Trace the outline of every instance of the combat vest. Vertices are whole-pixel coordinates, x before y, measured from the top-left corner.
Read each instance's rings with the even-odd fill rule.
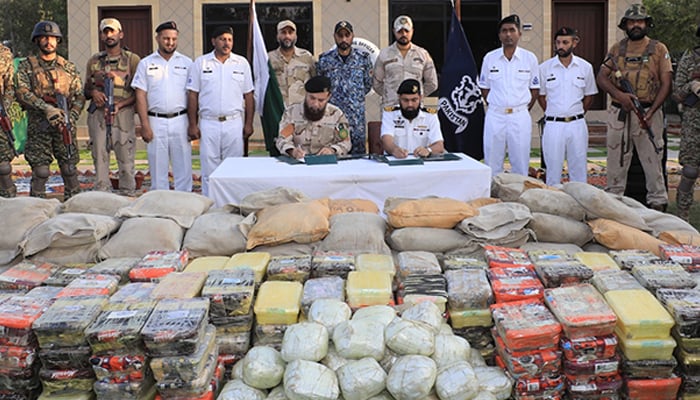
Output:
[[[650,71],[652,66],[658,66],[658,61],[650,61],[651,57],[655,54],[655,50],[658,40],[651,39],[645,51],[641,56],[627,57],[627,47],[629,39],[625,38],[620,43],[616,57],[618,67],[620,71],[631,83],[636,95],[642,103],[652,103],[660,87],[659,77]],[[619,85],[618,82],[614,82]]]
[[[110,58],[105,51],[100,52],[96,57],[91,58],[88,68],[88,73],[93,87],[103,91],[105,74],[112,71],[114,77],[114,96],[115,100],[120,100],[131,96],[133,89],[131,89],[130,84],[132,77],[131,72],[131,59],[136,55],[126,49],[122,49],[119,58]]]
[[[70,85],[73,77],[66,71],[66,60],[58,54],[53,67],[43,67],[36,56],[28,56],[27,58],[32,69],[31,78],[33,93],[40,97],[45,101],[55,106],[58,104],[55,96],[57,92],[64,94],[65,97],[70,97]]]

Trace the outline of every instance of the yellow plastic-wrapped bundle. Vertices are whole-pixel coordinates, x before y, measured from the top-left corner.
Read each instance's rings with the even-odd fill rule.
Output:
[[[356,256],[356,261],[355,265],[356,271],[381,271],[388,272],[393,280],[396,270],[392,256],[385,254],[360,254]]]
[[[618,327],[615,332],[618,336],[619,344],[619,348],[628,360],[634,361],[641,360],[666,360],[673,357],[673,351],[676,346],[676,342],[672,337],[654,338],[632,339],[628,338]]]
[[[648,290],[615,290],[604,293],[605,299],[618,317],[616,330],[621,339],[669,339],[670,331],[674,324],[674,320],[657,299]]]
[[[255,273],[255,280],[258,285],[262,282],[265,276],[268,264],[271,258],[270,253],[264,252],[249,252],[247,253],[239,253],[232,256],[226,264],[224,269],[228,269],[246,267],[253,269]]]
[[[614,260],[607,253],[599,252],[579,252],[574,254],[574,257],[579,261],[590,268],[595,272],[606,270],[619,270],[620,268]]]
[[[394,303],[392,288],[391,284],[392,280],[391,276],[388,272],[378,271],[351,271],[348,276],[346,289],[348,305],[352,308],[359,308],[364,306],[379,305],[388,305]]]
[[[205,272],[207,273],[213,270],[222,270],[226,265],[230,259],[230,257],[222,256],[207,256],[203,257],[200,257],[193,260],[188,264],[184,271],[185,272]]]
[[[302,283],[289,281],[268,281],[262,283],[259,290],[255,301],[254,308],[257,323],[261,325],[270,325],[293,324],[297,322],[300,310],[303,287]]]
[[[474,309],[452,310],[449,311],[451,326],[455,329],[470,327],[478,327],[476,326],[487,327],[492,326],[493,324],[490,308],[486,308],[484,309]]]
[[[201,272],[173,272],[163,277],[151,293],[151,297],[155,299],[173,298],[174,299],[185,299],[197,297],[200,293],[208,274]]]

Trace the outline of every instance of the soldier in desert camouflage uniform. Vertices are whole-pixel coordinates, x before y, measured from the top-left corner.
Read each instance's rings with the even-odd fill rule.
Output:
[[[674,82],[673,93],[675,100],[682,104],[682,119],[681,140],[679,156],[679,161],[682,166],[681,181],[677,190],[677,200],[678,216],[687,221],[689,216],[689,211],[693,202],[694,185],[700,171],[700,45],[685,52],[678,64]],[[700,25],[695,35],[700,38]]]
[[[279,46],[277,49],[273,50],[268,53],[270,64],[275,73],[276,78],[282,95],[285,107],[287,107],[293,104],[303,102],[305,94],[304,87],[305,82],[311,77],[316,76],[316,65],[312,55],[309,51],[296,46],[297,38],[297,32],[296,25],[291,20],[283,20],[278,23],[277,28],[277,39]]]
[[[6,133],[0,132],[0,197],[15,197],[17,191],[11,176],[12,172],[12,167],[11,163],[15,156],[15,153],[11,143]],[[0,44],[0,100],[6,113],[9,110],[14,98],[13,75],[14,70],[13,65],[13,57],[9,48]],[[12,136],[12,131],[8,133]]]
[[[76,140],[76,123],[85,103],[80,76],[74,64],[56,54],[56,49],[62,38],[59,26],[53,21],[41,21],[35,25],[31,38],[39,47],[39,56],[29,56],[18,65],[16,95],[28,115],[27,141],[25,147],[25,157],[32,169],[30,196],[45,197],[45,185],[49,175],[49,166],[56,157],[64,183],[64,200],[80,192],[76,166],[79,161],[79,154],[75,150],[70,158],[59,129],[64,122],[65,112],[57,106],[56,95],[60,93],[65,96],[68,102],[71,125],[73,129],[70,133],[74,144]]]

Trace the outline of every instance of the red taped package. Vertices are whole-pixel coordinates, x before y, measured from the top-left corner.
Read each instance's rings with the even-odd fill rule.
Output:
[[[545,348],[559,341],[561,330],[561,325],[543,303],[535,300],[526,300],[515,302],[493,304],[491,308],[494,321],[498,334],[511,351],[529,350]]]
[[[507,348],[503,341],[494,329],[492,333],[495,340],[497,353],[503,364],[503,367],[508,369],[509,373],[516,378],[534,377],[544,375],[555,375],[561,373],[561,353],[556,347],[552,347],[538,350],[533,350],[521,352],[514,352]]]
[[[606,302],[600,293],[591,284],[581,284],[579,285],[569,286],[551,289],[545,289],[544,296],[545,302],[561,324],[566,336],[573,339],[584,337],[609,335],[613,333],[617,319],[616,315]]]
[[[611,335],[601,336],[585,337],[574,339],[566,337],[562,337],[560,343],[560,347],[566,359],[577,361],[584,361],[598,359],[605,359],[613,357],[615,355],[618,342],[616,335],[612,334]]]
[[[670,260],[681,265],[689,272],[696,272],[700,271],[700,247],[698,246],[684,244],[682,245],[675,245],[665,244],[660,246],[660,251],[661,257],[665,260]]]
[[[40,285],[50,277],[60,266],[49,263],[36,263],[24,261],[11,267],[0,275],[0,290],[29,290]]]
[[[189,255],[186,249],[181,251],[152,251],[146,254],[129,272],[129,279],[133,282],[142,282],[157,281],[171,272],[181,272],[188,263]]]
[[[525,267],[533,271],[534,267],[526,251],[519,249],[489,245],[485,245],[484,248],[484,256],[490,268],[502,268]]]
[[[629,399],[642,400],[675,400],[681,383],[681,377],[674,376],[670,378],[660,379],[625,379],[624,386],[624,393]]]
[[[503,268],[489,269],[488,276],[492,286],[496,302],[500,303],[532,299],[541,300],[543,296],[544,288],[534,271],[525,267],[514,267],[512,268]]]

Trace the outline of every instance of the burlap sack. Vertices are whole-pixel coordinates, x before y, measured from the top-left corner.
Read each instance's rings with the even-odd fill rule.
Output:
[[[384,210],[390,225],[395,228],[414,227],[452,228],[465,218],[469,218],[479,214],[479,211],[464,202],[448,198],[440,197],[442,198],[427,198],[404,201],[392,208]]]
[[[204,214],[196,218],[191,228],[187,230],[184,239],[182,248],[189,251],[190,257],[194,258],[204,256],[232,256],[233,254],[245,251],[246,243],[246,239],[238,228],[238,224],[244,219],[241,215],[219,212],[213,212]]]
[[[634,210],[615,198],[609,195],[604,191],[586,183],[576,182],[569,182],[563,185],[563,190],[574,198],[581,206],[586,211],[588,219],[602,218],[613,220],[625,225],[645,231],[651,230],[642,219]]]
[[[681,244],[685,244],[689,245],[700,246],[700,234],[686,231],[684,230],[673,230],[669,231],[665,231],[660,233],[658,237],[661,240],[670,244],[680,245]]]
[[[43,250],[33,255],[30,259],[34,261],[50,262],[58,265],[72,264],[95,263],[99,261],[98,256],[99,251],[105,241],[100,240],[92,243],[70,247],[55,248],[51,247]]]
[[[92,244],[104,238],[118,229],[121,221],[115,218],[105,215],[81,213],[65,213],[56,216],[38,225],[31,230],[21,245],[24,250],[24,256],[30,256],[48,248],[68,248],[76,246]]]
[[[512,173],[501,173],[493,177],[491,187],[491,197],[498,198],[502,200],[502,201],[511,202],[517,201],[520,196],[526,189],[540,187],[541,188],[547,188],[546,184],[534,178]],[[528,188],[525,187],[526,180],[529,183]]]
[[[109,192],[97,191],[88,191],[79,193],[63,203],[62,211],[65,213],[71,212],[76,213],[84,213],[97,214],[111,216],[115,216],[118,210],[123,207],[127,206],[132,203],[134,199]]]
[[[465,247],[470,241],[469,237],[454,229],[412,227],[393,230],[388,240],[390,247],[396,251],[425,251],[435,253],[441,253]]]
[[[253,252],[268,252],[272,257],[279,256],[284,256],[307,255],[312,254],[321,242],[305,243],[299,243],[292,242],[271,246],[258,246],[252,249]]]
[[[0,237],[0,265],[9,264],[21,251],[20,244],[31,229],[41,223],[55,216],[60,208],[60,202],[56,199],[49,200],[31,197],[17,197],[9,199],[0,198],[0,220],[6,228]]]
[[[556,215],[534,212],[528,227],[533,230],[538,241],[558,243],[570,243],[578,246],[582,246],[593,239],[593,234],[590,227],[585,223],[569,218]]]
[[[483,198],[479,198],[469,201],[465,202],[474,208],[479,208],[484,206],[501,202],[502,200],[496,198],[488,197],[481,197]]]
[[[204,196],[194,193],[165,190],[156,190],[147,192],[141,196],[130,205],[122,208],[116,214],[117,217],[147,217],[168,218],[174,221],[183,228],[190,228],[194,222],[195,218],[205,213],[213,204],[213,200]]]
[[[346,213],[361,212],[377,214],[379,213],[379,209],[373,201],[365,199],[331,199],[329,202],[330,215],[331,217],[337,214]]]
[[[247,234],[247,250],[262,245],[271,246],[290,242],[305,243],[311,243],[323,239],[329,232],[329,217],[328,198],[298,203],[282,204],[265,208],[256,213],[256,222]]]
[[[497,240],[506,236],[512,232],[521,230],[525,227],[532,217],[529,208],[522,204],[514,202],[503,202],[489,205],[479,208],[479,215],[465,219],[458,224],[458,229],[471,237],[484,240]]]
[[[271,206],[308,201],[312,200],[299,190],[285,187],[276,187],[278,188],[255,192],[246,196],[241,200],[241,204],[230,204],[223,206],[228,212],[239,213],[245,216]]]
[[[116,257],[142,257],[150,251],[175,251],[180,250],[181,245],[184,234],[184,229],[171,219],[164,218],[136,217],[125,220],[116,234],[112,236],[100,250],[98,254],[99,258],[104,259]]]
[[[596,241],[606,247],[613,250],[639,249],[649,251],[658,256],[660,255],[660,251],[659,246],[666,243],[642,231],[612,220],[600,218],[588,222],[593,232]]]
[[[531,189],[523,192],[517,201],[528,207],[532,213],[543,213],[560,216],[578,221],[583,221],[585,217],[585,211],[574,198],[562,191],[557,191],[545,189]]]
[[[374,213],[358,212],[353,212],[334,215],[330,219],[330,232],[321,242],[318,248],[319,251],[328,252],[327,251],[348,253],[353,255],[369,253],[370,254],[390,254],[391,252],[384,239],[386,231],[386,221],[380,216]]]
[[[684,231],[693,234],[698,234],[698,231],[691,225],[687,222],[672,214],[666,213],[644,207],[642,208],[635,208],[633,209],[651,229],[651,234],[657,238],[661,232],[668,231]]]

